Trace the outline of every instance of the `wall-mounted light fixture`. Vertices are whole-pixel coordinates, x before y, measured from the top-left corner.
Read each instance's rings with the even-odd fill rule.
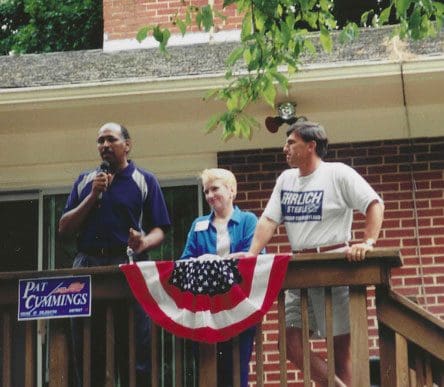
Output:
[[[274,117],[267,117],[265,120],[265,125],[268,130],[272,133],[276,133],[281,125],[284,123],[290,125],[297,121],[299,118],[295,116],[296,110],[296,103],[290,102],[285,102],[278,105],[277,111],[279,115]]]

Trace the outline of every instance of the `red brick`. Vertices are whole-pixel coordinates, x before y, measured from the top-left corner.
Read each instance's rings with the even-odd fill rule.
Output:
[[[268,245],[266,246],[267,252],[268,253],[272,254],[279,253],[279,246],[275,245]]]
[[[417,199],[421,199],[428,198],[428,199],[441,198],[443,197],[443,193],[442,190],[429,190],[425,191],[417,191],[416,193],[416,197]]]
[[[416,207],[417,209],[420,208],[430,208],[430,201],[428,200],[417,200],[415,203],[412,199],[412,201],[404,201],[400,202],[400,208],[403,209],[410,209]]]
[[[420,227],[427,226],[431,226],[431,222],[432,220],[428,218],[422,218],[417,220],[415,219],[402,219],[401,222],[401,227],[416,227],[416,223],[418,222],[418,224]]]
[[[415,239],[405,239],[402,241],[404,246],[416,246],[418,241],[417,241],[416,237]],[[433,239],[424,237],[419,239],[420,245],[424,246],[426,245],[430,245],[432,242],[432,240]]]
[[[260,209],[262,208],[261,203],[260,201],[253,201],[249,200],[247,201],[238,201],[238,205],[242,208],[246,210],[253,209]]]
[[[376,166],[373,166],[368,168],[368,173],[371,174],[391,173],[395,173],[399,172],[399,169],[397,165],[380,165]]]
[[[431,206],[434,207],[442,207],[440,208],[444,207],[444,199],[435,199],[431,200]]]
[[[428,181],[423,181],[419,182],[416,182],[416,188],[417,190],[422,189],[430,189],[430,182]],[[402,191],[407,190],[407,191],[411,191],[413,190],[413,186],[411,181],[407,183],[402,183],[400,184],[400,188]]]
[[[405,266],[414,266],[419,265],[420,262],[418,257],[414,256],[416,257],[403,257],[402,259],[404,267]]]
[[[420,250],[421,254],[426,255],[433,255],[444,254],[444,246],[439,247],[439,246],[428,246],[424,247],[421,247]]]
[[[386,201],[384,200],[385,211],[387,212],[388,211],[398,210],[400,209],[400,205],[399,201],[391,201],[393,202]]]
[[[444,189],[444,179],[439,180],[431,181],[431,188],[434,189]]]
[[[404,266],[397,269],[397,275],[407,276],[416,275],[417,275],[417,269],[413,267],[408,267]]]
[[[414,176],[415,180],[428,180],[426,181],[434,180],[438,180],[443,178],[443,176],[442,171],[436,171],[432,172],[422,172],[414,173]]]
[[[280,244],[284,243],[288,243],[288,238],[286,234],[284,235],[278,235],[273,237],[272,239],[273,243],[277,243]]]
[[[389,183],[373,184],[372,186],[375,191],[378,192],[384,192],[395,191],[399,191],[400,187],[399,183],[393,183],[391,182]]]
[[[385,230],[385,236],[389,238],[400,238],[411,237],[415,236],[415,231],[414,229],[410,229],[404,228],[405,229],[391,230]]]
[[[368,148],[368,150],[367,150],[369,155],[394,155],[398,154],[398,147],[396,146],[379,146],[381,147]]]
[[[236,201],[243,201],[247,200],[247,193],[243,192],[238,192],[236,196]]]
[[[413,216],[413,211],[411,210],[404,210],[400,211],[385,211],[384,213],[384,217],[390,219],[408,218],[412,218]]]
[[[418,210],[418,216],[421,217],[436,217],[443,216],[444,214],[444,209],[442,208],[438,208],[434,209],[422,209]]]
[[[379,239],[377,243],[378,247],[384,248],[382,247],[389,248],[391,247],[398,248],[400,247],[400,243],[399,239]]]
[[[421,228],[421,234],[424,235],[443,235],[444,233],[444,227],[432,227],[428,228],[424,227],[425,228]]]
[[[444,293],[444,286],[425,286],[424,290],[426,294],[430,295],[433,294],[439,295]]]
[[[338,149],[336,153],[338,157],[348,157],[359,156],[363,156],[367,155],[367,149]]]
[[[279,251],[277,251],[281,254],[288,254],[292,252],[291,248],[288,244],[287,246],[279,246]]]
[[[382,227],[382,229],[399,228],[402,223],[398,219],[390,220],[385,219],[383,222]]]
[[[410,175],[406,173],[397,173],[395,174],[388,174],[382,175],[382,182],[400,182],[407,181],[410,179]]]
[[[278,341],[278,332],[274,333],[266,333],[264,340],[265,341],[269,342],[273,342],[277,343]]]
[[[257,191],[261,188],[260,187],[259,183],[254,183],[248,182],[250,183],[238,183],[238,191]]]
[[[403,283],[402,279],[400,278],[392,277],[391,280],[391,285],[395,287],[398,287],[402,285]]]
[[[421,278],[417,277],[413,277],[415,278],[404,278],[404,284],[407,286],[416,285],[420,285],[422,282]]]
[[[261,182],[260,184],[260,188],[263,190],[269,190],[269,191],[271,195],[272,189],[273,189],[275,184],[275,180],[271,180],[273,181],[265,182]]]
[[[270,193],[269,192],[259,191],[254,191],[256,192],[252,192],[248,193],[248,199],[266,199],[267,202],[270,197]]]
[[[438,274],[444,274],[444,266],[437,266],[435,265],[431,267],[424,267],[422,270],[422,272],[426,275],[431,274],[429,275]]]

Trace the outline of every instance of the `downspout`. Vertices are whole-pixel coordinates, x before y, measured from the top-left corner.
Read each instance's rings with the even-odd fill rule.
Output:
[[[421,242],[419,232],[419,224],[417,202],[417,186],[413,167],[417,160],[415,151],[411,125],[409,108],[407,98],[405,77],[404,70],[404,65],[405,61],[411,55],[404,47],[400,46],[401,42],[399,38],[392,38],[392,42],[393,52],[396,56],[399,62],[404,111],[406,119],[407,132],[409,143],[411,158],[409,161],[409,171],[412,190],[413,207],[413,211],[415,223],[414,230],[414,236],[416,240],[415,253],[419,261],[419,271],[420,279],[419,296],[423,297],[423,306],[428,310],[428,303],[425,290],[423,263],[423,258],[421,250]]]

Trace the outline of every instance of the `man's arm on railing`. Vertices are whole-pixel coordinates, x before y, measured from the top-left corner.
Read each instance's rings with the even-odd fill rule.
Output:
[[[367,251],[372,251],[374,246],[375,245],[381,229],[383,219],[384,207],[383,203],[377,201],[373,201],[368,207],[366,212],[366,216],[364,234],[364,242],[352,245],[347,252],[347,259],[350,261],[360,261],[364,259]]]
[[[256,228],[251,245],[249,251],[248,255],[254,255],[254,256],[258,255],[267,244],[270,240],[274,234],[278,226],[278,224],[266,216],[262,215],[257,224]]]

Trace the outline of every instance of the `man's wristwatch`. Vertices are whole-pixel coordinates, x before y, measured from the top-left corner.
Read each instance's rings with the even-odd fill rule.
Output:
[[[372,247],[374,247],[376,243],[376,242],[373,238],[369,238],[364,242],[367,246]]]

